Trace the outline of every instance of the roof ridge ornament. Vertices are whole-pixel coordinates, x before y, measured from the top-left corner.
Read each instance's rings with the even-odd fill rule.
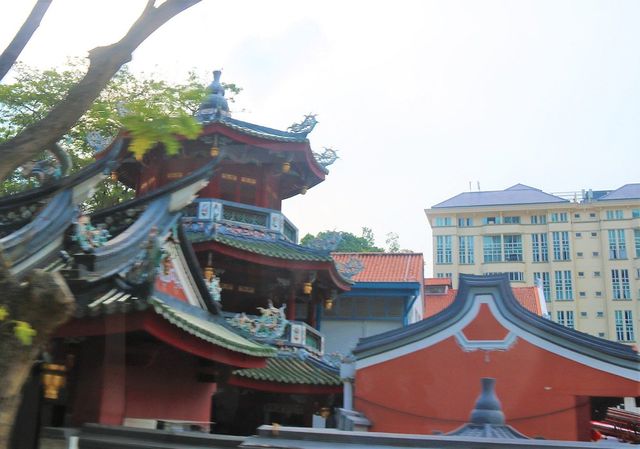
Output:
[[[220,81],[222,71],[218,69],[213,71],[213,80],[207,89],[209,90],[210,94],[204,99],[196,113],[196,119],[202,122],[209,122],[222,119],[224,117],[230,117],[230,113],[228,103],[225,97],[225,90],[224,86]]]
[[[316,118],[317,114],[313,114],[309,113],[304,118],[302,122],[298,123],[294,123],[286,129],[290,132],[298,134],[304,134],[305,136],[311,132],[314,129],[318,122]]]

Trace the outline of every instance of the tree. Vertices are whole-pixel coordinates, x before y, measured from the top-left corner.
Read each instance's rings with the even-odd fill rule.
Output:
[[[186,82],[174,84],[149,76],[133,75],[126,66],[117,72],[96,100],[79,120],[65,135],[58,145],[71,156],[73,172],[92,161],[95,148],[109,141],[124,127],[133,133],[134,143],[140,154],[157,142],[161,142],[168,152],[176,151],[177,140],[175,135],[194,136],[200,132],[200,125],[192,118],[207,92],[206,83],[193,71],[189,73]],[[48,110],[62,100],[71,87],[81,79],[86,66],[82,60],[71,60],[63,70],[55,68],[40,70],[19,64],[14,69],[14,82],[0,85],[0,141],[9,139],[45,116]],[[107,178],[94,195],[84,206],[86,212],[113,205],[132,196],[134,192],[116,180]],[[25,176],[23,169],[19,167],[0,186],[0,193],[9,194],[32,187],[38,182]],[[227,91],[231,93],[230,101],[234,102],[234,95],[242,90],[234,84],[224,84]],[[38,155],[39,159],[50,157],[50,155]]]
[[[383,248],[375,246],[375,236],[370,228],[364,227],[363,226],[361,236],[357,236],[349,232],[341,231],[320,231],[317,235],[307,234],[301,239],[301,245],[314,246],[319,242],[335,242],[335,248],[331,248],[332,251],[343,252],[384,252]]]
[[[24,279],[16,279],[9,270],[8,264],[3,257],[0,261],[0,284],[3,294],[0,298],[0,305],[14,325],[0,325],[0,429],[0,449],[7,449],[11,427],[20,401],[21,389],[37,356],[57,326],[69,317],[73,309],[74,299],[60,274],[34,270]],[[167,0],[156,6],[156,0],[148,0],[140,16],[121,40],[111,45],[95,48],[89,52],[89,65],[83,77],[66,92],[61,100],[56,103],[39,119],[23,128],[14,136],[0,143],[0,179],[4,179],[18,167],[54,145],[62,139],[91,106],[111,79],[125,63],[131,59],[132,52],[152,33],[177,14],[194,5],[201,0]],[[15,335],[15,323],[28,323],[34,332],[32,341],[27,345]],[[13,63],[17,57],[16,52],[4,52],[0,57],[0,67]]]

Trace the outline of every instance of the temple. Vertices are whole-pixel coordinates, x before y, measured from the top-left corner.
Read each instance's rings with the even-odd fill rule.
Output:
[[[325,179],[336,152],[313,153],[308,137],[317,122],[312,114],[283,132],[232,118],[218,72],[214,72],[214,81],[196,116],[203,128],[196,140],[181,139],[178,153],[169,156],[160,145],[138,159],[129,150],[132,140],[125,129],[112,143],[97,153],[97,161],[74,175],[66,176],[32,191],[0,199],[0,212],[11,219],[2,221],[2,243],[15,275],[22,276],[35,267],[62,273],[77,300],[75,317],[61,328],[34,373],[31,386],[44,382],[45,395],[25,400],[16,432],[30,431],[29,417],[40,416],[45,427],[93,423],[154,428],[198,429],[220,433],[249,434],[264,422],[311,426],[314,419],[340,403],[342,388],[337,361],[325,356],[323,335],[315,328],[323,305],[351,288],[352,282],[338,270],[327,248],[300,246],[297,227],[280,211],[283,200],[305,192]],[[84,215],[80,206],[97,183],[107,175],[136,190],[135,198],[110,208]]]

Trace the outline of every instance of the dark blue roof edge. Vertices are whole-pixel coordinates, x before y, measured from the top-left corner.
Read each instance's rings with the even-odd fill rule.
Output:
[[[177,227],[177,231],[180,249],[183,253],[187,264],[187,268],[190,272],[194,280],[197,289],[202,297],[209,312],[215,315],[220,315],[220,307],[211,296],[209,290],[204,282],[202,270],[199,263],[195,252],[187,236],[183,226],[179,224]]]
[[[289,139],[294,139],[298,141],[305,141],[307,138],[307,133],[295,133],[276,129],[260,125],[229,117],[221,117],[219,120],[220,123],[226,123],[262,133],[269,134],[275,137],[279,137]]]
[[[506,274],[486,276],[468,275],[460,275],[459,290],[452,304],[440,313],[417,323],[360,340],[353,352],[356,356],[367,356],[393,349],[421,339],[440,331],[471,307],[472,302],[466,300],[470,289],[477,287],[497,288],[503,299],[509,320],[546,340],[588,356],[628,368],[636,368],[640,360],[640,355],[629,346],[592,336],[563,326],[541,317],[529,311],[520,304],[515,297]],[[615,363],[604,355],[618,359]],[[635,366],[629,366],[630,361]]]

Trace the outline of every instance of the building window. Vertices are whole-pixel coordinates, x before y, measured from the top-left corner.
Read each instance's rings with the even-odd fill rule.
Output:
[[[580,238],[582,237],[582,233],[580,232],[576,232],[575,236],[577,237],[575,238]]]
[[[438,272],[436,275],[437,278],[445,278],[452,279],[452,277],[453,277],[451,272],[447,272],[441,273],[443,272]]]
[[[581,291],[580,293],[579,291],[579,297],[586,297],[586,292]]]
[[[578,276],[579,278],[583,278],[584,276],[584,272],[578,272]]]
[[[597,237],[597,232],[591,232],[591,237]]]
[[[582,258],[583,256],[583,252],[577,252],[576,255],[577,257]]]
[[[522,240],[521,235],[496,235],[492,236],[483,236],[483,254],[485,263],[509,261],[522,261]]]
[[[628,269],[612,269],[611,272],[612,277],[612,281],[613,299],[622,300],[626,300],[631,299],[629,278]]]
[[[556,300],[573,300],[572,279],[570,270],[565,270],[561,271],[555,271],[555,278]]]
[[[503,223],[506,224],[520,224],[521,222],[521,217],[519,216],[507,216],[503,217]]]
[[[594,257],[599,257],[599,252],[595,251],[592,253],[593,258]]]
[[[573,311],[557,311],[557,323],[569,328],[574,329],[574,316]]]
[[[551,296],[550,277],[549,272],[534,272],[533,274],[534,278],[534,282],[537,286],[541,284],[546,301],[551,301]]]
[[[436,236],[436,264],[452,264],[452,236]]]
[[[570,260],[570,251],[569,236],[569,232],[565,231],[559,232],[552,232],[553,249],[554,259],[557,261]]]
[[[601,275],[600,271],[594,271],[593,273],[593,277],[600,277]]]
[[[606,213],[606,219],[609,220],[619,220],[624,218],[622,210],[607,210]]]
[[[490,216],[492,217],[484,217],[483,220],[483,224],[486,225],[501,224],[500,217]]]
[[[475,264],[474,251],[474,236],[459,236],[459,264]]]
[[[599,337],[603,338],[605,337],[605,333],[603,332],[599,332],[598,335]]]
[[[473,226],[473,219],[470,217],[460,217],[462,218],[458,218],[458,227],[469,227]]]
[[[602,296],[602,292],[600,291],[596,291],[595,294],[596,297],[600,297]]]
[[[596,218],[596,213],[589,213],[589,217],[592,218]]]
[[[531,234],[532,244],[533,262],[548,262],[548,249],[547,234],[543,233],[535,234]]]
[[[503,235],[505,261],[522,261],[522,240],[521,235]]]
[[[634,334],[633,323],[632,310],[616,310],[614,312],[616,333],[616,337],[618,341],[635,341]]]
[[[598,311],[596,314],[597,317],[599,318],[603,318],[604,316],[604,312],[602,311]]]
[[[586,318],[588,317],[588,313],[584,311],[580,312],[581,319],[582,318]]]
[[[557,213],[551,213],[550,216],[550,222],[555,223],[563,222],[567,222],[568,220],[568,214],[565,212],[561,212]]]
[[[502,235],[495,235],[493,236],[483,236],[483,254],[485,263],[496,262],[502,262]]]
[[[640,218],[640,209],[633,209],[632,212],[632,218]]]
[[[575,213],[574,216],[574,218],[580,218],[580,214],[579,213]]]
[[[451,226],[452,224],[452,218],[450,217],[436,217],[434,221],[434,226],[436,227],[440,227]]]
[[[634,229],[634,240],[635,252],[635,256],[636,258],[640,258],[640,229]]]
[[[515,282],[524,282],[524,272],[508,272],[509,280]]]
[[[609,246],[609,259],[625,259],[627,258],[625,238],[624,230],[619,229],[617,230],[608,230]]]
[[[546,215],[532,215],[530,218],[531,225],[532,224],[545,224],[547,223],[547,219]]]

